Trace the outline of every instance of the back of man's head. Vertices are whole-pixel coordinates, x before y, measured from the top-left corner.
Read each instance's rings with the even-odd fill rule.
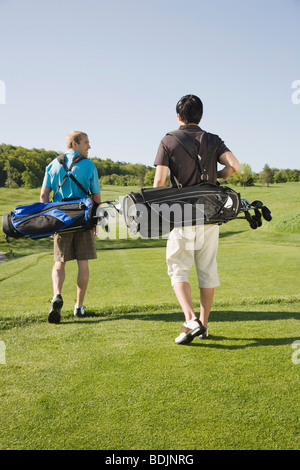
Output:
[[[66,141],[66,145],[68,149],[72,149],[72,142],[74,141],[78,144],[79,144],[82,138],[87,135],[85,132],[79,131],[71,131],[67,136]]]
[[[194,95],[186,95],[179,100],[176,106],[176,111],[178,115],[180,115],[182,121],[186,124],[192,123],[197,124],[199,123],[202,117],[203,113],[203,105],[201,99]]]

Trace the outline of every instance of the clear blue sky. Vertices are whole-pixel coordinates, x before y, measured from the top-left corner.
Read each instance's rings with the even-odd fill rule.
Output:
[[[6,84],[6,104],[0,104],[0,143],[62,151],[65,149],[65,137],[70,130],[82,130],[88,133],[92,148],[89,155],[115,160],[153,165],[159,142],[166,132],[177,128],[175,105],[179,98],[188,93],[198,94],[204,104],[204,116],[200,124],[203,129],[219,135],[242,163],[248,163],[254,171],[260,171],[265,163],[278,168],[299,168],[300,128],[300,105],[292,102],[292,83],[300,78],[300,0],[165,0],[0,0],[0,79]]]

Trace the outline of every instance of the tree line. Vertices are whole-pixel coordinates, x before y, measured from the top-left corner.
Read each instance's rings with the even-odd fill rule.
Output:
[[[230,184],[244,186],[252,186],[256,183],[266,184],[267,185],[275,183],[296,182],[300,182],[300,170],[296,169],[286,169],[270,168],[268,164],[265,164],[262,171],[257,173],[252,172],[250,165],[246,164],[241,164],[240,171],[236,173],[232,176],[222,181]]]
[[[0,144],[0,187],[15,188],[21,187],[32,188],[37,188],[41,186],[46,166],[60,153],[52,150],[38,149],[28,149],[5,144]],[[122,162],[115,162],[108,158],[104,159],[95,157],[91,159],[97,168],[100,184],[105,185],[130,186],[152,186],[155,173],[155,168],[141,164],[137,164]],[[222,183],[245,186],[250,186],[256,183],[267,184],[289,182],[296,182],[300,181],[300,170],[270,168],[267,163],[261,172],[257,173],[253,172],[249,164],[241,164],[241,170],[231,177],[223,180]]]

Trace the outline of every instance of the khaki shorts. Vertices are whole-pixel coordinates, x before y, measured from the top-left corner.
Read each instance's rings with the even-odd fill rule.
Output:
[[[96,259],[97,255],[95,245],[93,230],[88,230],[80,232],[82,231],[57,234],[54,235],[54,262],[64,262],[76,259],[77,260],[81,260]]]
[[[218,249],[219,229],[219,225],[201,225],[193,227],[176,228],[171,231],[167,244],[166,258],[167,258],[168,273],[171,279],[172,286],[180,282],[189,282],[190,271],[195,260],[195,264],[198,280],[198,284],[199,288],[213,288],[220,285],[217,269],[217,264],[216,257]]]

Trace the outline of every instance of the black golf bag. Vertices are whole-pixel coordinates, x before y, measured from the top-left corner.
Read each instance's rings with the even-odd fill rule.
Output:
[[[185,150],[188,156],[195,160],[200,176],[201,183],[193,186],[183,187],[174,174],[173,176],[178,188],[158,188],[142,189],[138,192],[129,194],[124,198],[123,207],[124,222],[133,234],[139,232],[143,237],[150,238],[166,235],[174,228],[204,224],[222,224],[237,218],[240,212],[244,213],[243,219],[247,219],[252,229],[262,226],[261,215],[267,220],[271,220],[272,216],[271,211],[259,201],[254,201],[251,205],[247,200],[241,199],[240,195],[231,188],[209,182],[209,170],[214,149],[212,143],[207,143],[207,154],[204,165],[194,141],[182,129],[167,133],[175,137]],[[255,215],[250,214],[249,209],[254,209]]]
[[[203,224],[220,224],[225,223],[236,218],[241,208],[241,199],[239,194],[229,187],[216,185],[211,183],[201,183],[195,186],[176,188],[156,188],[142,189],[138,192],[134,193],[132,192],[125,196],[123,203],[123,213],[126,226],[129,228],[131,233],[135,233],[139,232],[144,238],[153,238],[165,235],[170,232],[173,228]]]
[[[79,199],[59,202],[43,203],[36,203],[28,205],[18,206],[11,212],[3,215],[2,222],[2,229],[6,236],[6,240],[9,241],[9,237],[16,238],[28,237],[32,239],[38,239],[48,237],[53,234],[58,232],[79,231],[83,231],[92,228],[97,222],[96,213],[98,204],[87,198],[83,199]]]

